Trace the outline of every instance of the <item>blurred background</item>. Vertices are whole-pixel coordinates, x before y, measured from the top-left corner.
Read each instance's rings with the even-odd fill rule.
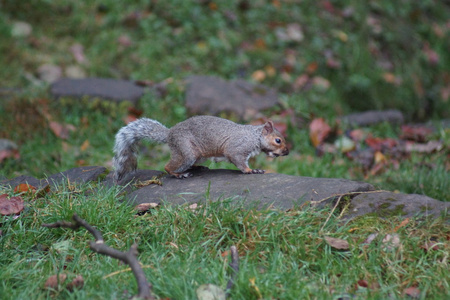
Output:
[[[335,122],[342,116],[361,111],[395,109],[402,112],[406,123],[438,122],[450,117],[450,1],[380,1],[245,0],[226,1],[190,0],[102,1],[0,0],[0,137],[14,143],[15,152],[0,156],[1,176],[8,178],[24,173],[40,177],[72,167],[92,164],[110,166],[114,135],[131,115],[152,117],[170,126],[189,116],[184,105],[185,90],[184,79],[191,75],[214,75],[227,80],[240,79],[277,89],[281,105],[264,115],[275,118],[289,139],[294,151],[290,157],[278,162],[268,162],[261,156],[256,163],[286,174],[363,179],[382,187],[442,196],[442,190],[448,182],[448,129],[439,125],[426,134],[426,140],[444,141],[437,151],[400,156],[382,150],[383,169],[372,171],[378,157],[372,156],[369,166],[347,155],[342,149],[316,152],[322,137],[311,137],[310,121],[320,118],[331,127],[323,139],[331,137],[339,139],[348,130]],[[55,101],[48,92],[49,85],[63,77],[76,78],[93,77],[138,80],[149,86],[164,82],[162,93],[145,93],[138,105],[106,103],[102,101]],[[164,146],[152,146],[142,156],[141,168],[161,168],[169,153]],[[383,123],[365,130],[364,134],[382,138],[398,139],[402,132],[401,127]],[[355,152],[369,146],[352,144]]]

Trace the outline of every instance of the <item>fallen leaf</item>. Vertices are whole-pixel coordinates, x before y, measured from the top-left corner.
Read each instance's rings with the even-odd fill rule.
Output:
[[[365,143],[374,150],[377,151],[381,151],[385,149],[391,149],[398,145],[398,141],[392,138],[384,138],[372,137],[368,137],[365,139]]]
[[[213,284],[203,284],[197,288],[196,292],[198,300],[224,300],[226,299],[226,295],[224,290],[217,286]]]
[[[67,275],[63,273],[64,274],[53,275],[48,278],[44,285],[44,288],[49,289],[57,289],[59,285],[65,283],[63,282],[67,279]]]
[[[19,159],[20,157],[19,151],[16,149],[7,149],[3,150],[0,150],[0,162],[1,162],[7,158],[10,158]]]
[[[17,193],[28,193],[26,192],[34,193],[36,191],[36,187],[30,185],[25,183],[23,183],[18,185],[14,188],[14,192]]]
[[[306,74],[303,74],[301,75],[295,79],[293,85],[292,85],[295,91],[299,91],[305,87],[310,81],[310,77]]]
[[[73,125],[69,124],[61,124],[57,122],[53,121],[50,121],[49,124],[50,128],[55,135],[60,138],[64,139],[68,139],[69,137],[69,132],[72,131],[72,132],[76,130],[76,129]]]
[[[406,288],[403,292],[405,294],[413,298],[419,298],[421,293],[419,289],[415,287],[410,287]]]
[[[191,210],[196,210],[198,206],[198,204],[196,203],[194,203],[190,205],[187,207]]]
[[[90,144],[89,140],[85,140],[81,146],[80,145],[80,150],[83,152],[87,150],[87,149],[90,145]]]
[[[397,86],[401,85],[402,83],[402,79],[399,77],[390,72],[385,72],[383,75],[383,79],[388,83],[393,84]]]
[[[424,249],[427,253],[428,252],[432,250],[438,250],[440,248],[440,244],[438,242],[432,241],[427,241],[429,242],[425,242],[420,248]]]
[[[388,234],[383,238],[382,242],[386,249],[388,250],[392,250],[399,247],[400,245],[400,238],[398,234],[394,233],[392,234]]]
[[[358,279],[357,286],[365,288],[368,288],[369,284],[368,284],[367,280],[359,280]]]
[[[0,196],[0,215],[6,216],[9,215],[15,215],[20,213],[24,208],[24,202],[20,196],[17,196],[8,198],[8,194],[3,194],[1,195]]]
[[[415,141],[421,143],[423,143],[429,140],[429,136],[431,135],[433,131],[431,128],[424,126],[418,126],[404,125],[400,128],[402,132],[400,138],[402,139]]]
[[[259,82],[263,81],[266,77],[266,75],[264,71],[262,70],[258,70],[254,72],[253,72],[251,76],[253,80]]]
[[[70,47],[70,51],[71,51],[77,63],[82,64],[87,62],[87,60],[84,54],[84,48],[81,44],[77,43]]]
[[[327,237],[324,237],[325,240],[328,245],[336,249],[343,250],[347,250],[349,249],[349,245],[347,241],[342,239],[330,237],[325,236]]]
[[[253,278],[249,278],[250,285],[255,294],[256,294],[257,298],[258,299],[262,299],[262,295],[257,285],[256,284],[256,278],[252,277]]]
[[[378,235],[378,233],[373,233],[371,234],[363,241],[362,245],[368,245],[372,243]]]
[[[342,135],[335,141],[334,146],[338,149],[343,153],[345,153],[350,151],[355,150],[356,146],[355,142],[351,139],[344,135]]]
[[[379,151],[376,151],[374,154],[374,160],[375,164],[383,163],[387,161],[387,159],[385,155]]]
[[[268,65],[264,67],[264,71],[265,71],[268,77],[274,77],[276,74],[276,70],[272,65]]]
[[[124,34],[122,34],[118,39],[118,43],[122,46],[126,47],[130,47],[133,44],[131,39],[128,35]]]
[[[356,129],[349,132],[349,136],[355,141],[360,141],[364,139],[367,135],[364,131],[365,130],[360,129]]]
[[[411,219],[407,218],[405,219],[398,225],[394,228],[394,232],[396,232],[402,227],[406,226],[409,222],[409,220]]]
[[[327,79],[323,77],[319,76],[315,76],[312,80],[313,85],[321,91],[325,91],[329,89],[331,85],[330,81]]]
[[[157,207],[158,205],[159,207],[159,203],[142,203],[138,205],[133,209],[137,210],[138,213],[141,213],[149,211],[149,210]]]
[[[66,288],[70,291],[74,291],[76,289],[81,289],[84,285],[84,280],[82,276],[81,275],[77,275],[71,282],[67,284]]]
[[[431,48],[429,43],[427,42],[426,42],[423,48],[423,51],[428,61],[431,65],[436,65],[439,63],[440,59],[439,54],[432,49]]]
[[[406,143],[404,148],[405,152],[411,152],[428,153],[437,152],[441,151],[444,147],[444,146],[443,142],[439,141],[429,141],[428,143],[424,144],[419,143],[409,142]]]
[[[309,66],[306,67],[306,71],[308,74],[312,74],[316,72],[318,68],[318,64],[317,62],[313,62],[307,65]]]
[[[310,131],[309,135],[312,143],[314,147],[316,147],[323,143],[324,141],[330,133],[331,131],[331,127],[327,124],[323,118],[316,118],[311,122],[309,127]]]

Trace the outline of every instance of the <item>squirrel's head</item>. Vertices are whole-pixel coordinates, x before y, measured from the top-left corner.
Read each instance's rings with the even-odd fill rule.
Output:
[[[273,122],[269,120],[264,125],[262,132],[262,137],[261,150],[266,153],[270,157],[285,156],[289,154],[289,150],[286,145],[286,141],[282,135],[274,126]]]

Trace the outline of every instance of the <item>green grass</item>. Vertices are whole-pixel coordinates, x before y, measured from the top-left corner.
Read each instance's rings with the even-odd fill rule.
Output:
[[[136,216],[132,208],[117,201],[120,197],[115,189],[100,188],[93,194],[83,193],[96,185],[86,185],[75,189],[64,186],[43,198],[33,199],[23,196],[28,203],[25,211],[15,220],[6,216],[1,219],[3,232],[0,242],[1,255],[0,292],[9,299],[112,299],[124,299],[136,293],[137,289],[133,276],[126,266],[111,258],[93,253],[87,245],[94,238],[85,230],[56,229],[42,228],[41,224],[70,219],[74,211],[102,232],[106,244],[125,252],[135,241],[139,244],[139,258],[156,295],[161,298],[180,299],[196,299],[195,291],[201,284],[212,283],[224,289],[229,275],[229,255],[222,254],[235,244],[240,254],[240,268],[236,283],[231,294],[232,299],[310,299],[328,299],[342,295],[353,295],[365,299],[402,298],[404,288],[415,286],[421,291],[421,299],[443,299],[449,296],[449,284],[447,254],[449,250],[448,237],[450,228],[440,219],[418,222],[412,220],[398,230],[402,246],[394,250],[385,250],[381,240],[387,233],[393,233],[400,220],[394,217],[384,221],[368,217],[345,224],[333,217],[326,223],[330,210],[295,209],[287,213],[267,210],[257,211],[225,199],[218,202],[203,202],[195,211],[183,206],[163,205],[142,216]],[[66,273],[71,281],[77,274],[83,276],[85,284],[82,289],[71,292],[64,289],[53,291],[42,289],[47,277],[58,273]],[[335,250],[325,243],[324,236],[331,236],[347,240],[350,244],[350,251]],[[427,252],[419,247],[431,239],[439,243],[439,249]],[[367,247],[361,244],[370,233],[379,233],[379,237]],[[369,288],[356,287],[359,280],[367,280]]]

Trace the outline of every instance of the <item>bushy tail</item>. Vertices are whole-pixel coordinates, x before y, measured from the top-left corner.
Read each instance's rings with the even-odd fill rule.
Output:
[[[162,143],[166,143],[169,129],[157,121],[147,118],[142,118],[128,124],[127,126],[121,128],[116,135],[115,140],[113,165],[115,170],[114,176],[114,180],[116,183],[122,179],[126,173],[135,171],[137,167],[137,144],[143,139],[149,139],[156,142]]]

